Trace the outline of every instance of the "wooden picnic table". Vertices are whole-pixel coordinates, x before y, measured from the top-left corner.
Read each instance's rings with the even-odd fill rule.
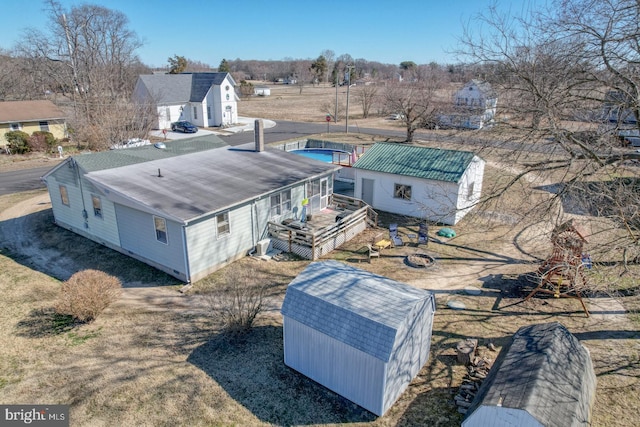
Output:
[[[390,240],[386,239],[382,239],[374,243],[374,248],[378,250],[386,249],[392,246],[392,242]]]

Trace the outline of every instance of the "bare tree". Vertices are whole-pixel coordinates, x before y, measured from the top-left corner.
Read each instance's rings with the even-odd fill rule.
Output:
[[[444,83],[441,73],[430,73],[413,82],[395,82],[389,85],[385,88],[383,96],[385,105],[389,111],[400,116],[406,126],[406,142],[413,142],[415,131],[423,126],[425,123],[433,120],[437,112],[437,92],[443,87]]]
[[[528,11],[517,17],[504,16],[495,7],[479,17],[481,32],[475,32],[468,26],[462,39],[463,53],[492,72],[488,77],[500,94],[502,125],[509,133],[497,128],[493,132],[504,136],[515,157],[526,157],[528,152],[547,153],[547,160],[525,163],[525,168],[499,191],[501,195],[521,180],[536,175],[554,179],[552,196],[538,203],[522,207],[523,213],[535,210],[537,215],[543,214],[556,223],[564,221],[568,212],[590,215],[598,241],[597,256],[606,261],[640,262],[640,223],[638,219],[640,178],[638,168],[631,163],[640,160],[640,152],[619,146],[618,132],[621,126],[638,127],[640,36],[638,25],[640,5],[636,0],[565,0],[550,3],[548,8]],[[617,103],[618,111],[628,110],[627,120],[612,119],[605,107]]]
[[[368,118],[372,106],[377,102],[378,90],[378,86],[374,84],[357,86],[354,94],[357,101],[362,105],[363,113],[363,118]]]

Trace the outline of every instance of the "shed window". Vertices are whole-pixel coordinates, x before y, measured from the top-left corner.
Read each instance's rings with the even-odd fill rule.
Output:
[[[92,196],[92,204],[95,218],[96,217],[102,218],[102,214],[101,201],[100,197],[93,195]]]
[[[67,190],[66,186],[62,185],[60,185],[59,188],[62,204],[66,206],[70,206],[70,204]]]
[[[49,126],[48,121],[41,121],[39,122],[40,130],[44,132],[49,132]]]
[[[154,224],[156,236],[156,240],[167,245],[168,241],[168,237],[167,233],[166,220],[160,217],[154,216]]]
[[[397,198],[405,200],[411,200],[411,186],[407,185],[399,184],[395,184],[394,193],[394,198]]]
[[[20,123],[10,123],[10,130],[13,131],[18,131],[22,129],[22,127]]]
[[[230,234],[229,212],[225,212],[216,216],[217,232],[217,237],[219,238],[222,236]]]

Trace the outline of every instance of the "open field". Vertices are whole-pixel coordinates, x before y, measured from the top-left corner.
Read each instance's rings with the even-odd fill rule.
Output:
[[[525,279],[549,253],[549,224],[534,218],[521,218],[518,208],[526,196],[516,187],[485,209],[474,211],[455,227],[457,238],[434,240],[421,249],[437,259],[436,267],[426,270],[407,267],[405,256],[418,250],[411,246],[390,249],[371,263],[355,263],[363,246],[391,222],[400,222],[402,233],[417,233],[417,223],[381,213],[379,229],[368,230],[328,256],[435,293],[437,304],[430,359],[397,403],[382,417],[376,417],[286,367],[283,362],[282,325],[279,309],[287,284],[309,263],[303,260],[265,261],[245,258],[195,284],[186,295],[178,291],[183,285],[154,269],[52,225],[52,216],[47,194],[43,190],[0,197],[0,290],[4,307],[0,312],[0,403],[58,403],[71,405],[71,426],[149,425],[238,426],[284,425],[427,426],[457,426],[462,419],[452,401],[466,369],[456,363],[455,344],[468,336],[479,339],[481,353],[493,359],[497,354],[486,349],[489,342],[500,348],[520,326],[559,320],[589,348],[599,381],[592,419],[594,426],[638,426],[637,396],[640,392],[640,302],[636,283],[629,283],[617,268],[597,264],[587,275],[595,283],[614,281],[628,290],[623,296],[594,295],[586,301],[592,316],[586,317],[577,300],[538,297],[522,302],[532,284]],[[248,269],[269,277],[266,309],[258,318],[256,328],[239,340],[221,333],[220,322],[201,295],[216,287],[227,269]],[[79,269],[96,268],[119,277],[124,284],[123,297],[89,325],[61,325],[51,309],[62,280]],[[249,111],[245,104],[286,116],[279,119],[302,120],[303,101],[291,94],[279,101],[274,90],[271,97],[241,103],[241,115],[260,117],[258,110]],[[484,187],[505,181],[518,172],[518,161],[499,149],[486,149],[480,154],[487,162]],[[466,303],[466,310],[454,311],[445,306],[452,298]],[[468,285],[483,289],[480,296],[466,295],[462,289]],[[551,175],[527,182],[535,187],[555,179]],[[526,203],[549,196],[540,189]],[[589,243],[589,250],[598,247],[596,236]],[[316,107],[309,105],[305,114],[310,118]],[[359,135],[350,135],[351,141],[359,144]],[[597,224],[586,228],[595,236]],[[589,218],[575,216],[579,221],[588,222]],[[540,156],[531,152],[527,160]],[[440,141],[439,146],[456,148]]]

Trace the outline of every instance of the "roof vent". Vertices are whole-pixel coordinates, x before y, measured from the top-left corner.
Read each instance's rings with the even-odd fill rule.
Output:
[[[157,177],[164,177],[161,175],[161,171],[159,167],[158,169],[158,173]]]

